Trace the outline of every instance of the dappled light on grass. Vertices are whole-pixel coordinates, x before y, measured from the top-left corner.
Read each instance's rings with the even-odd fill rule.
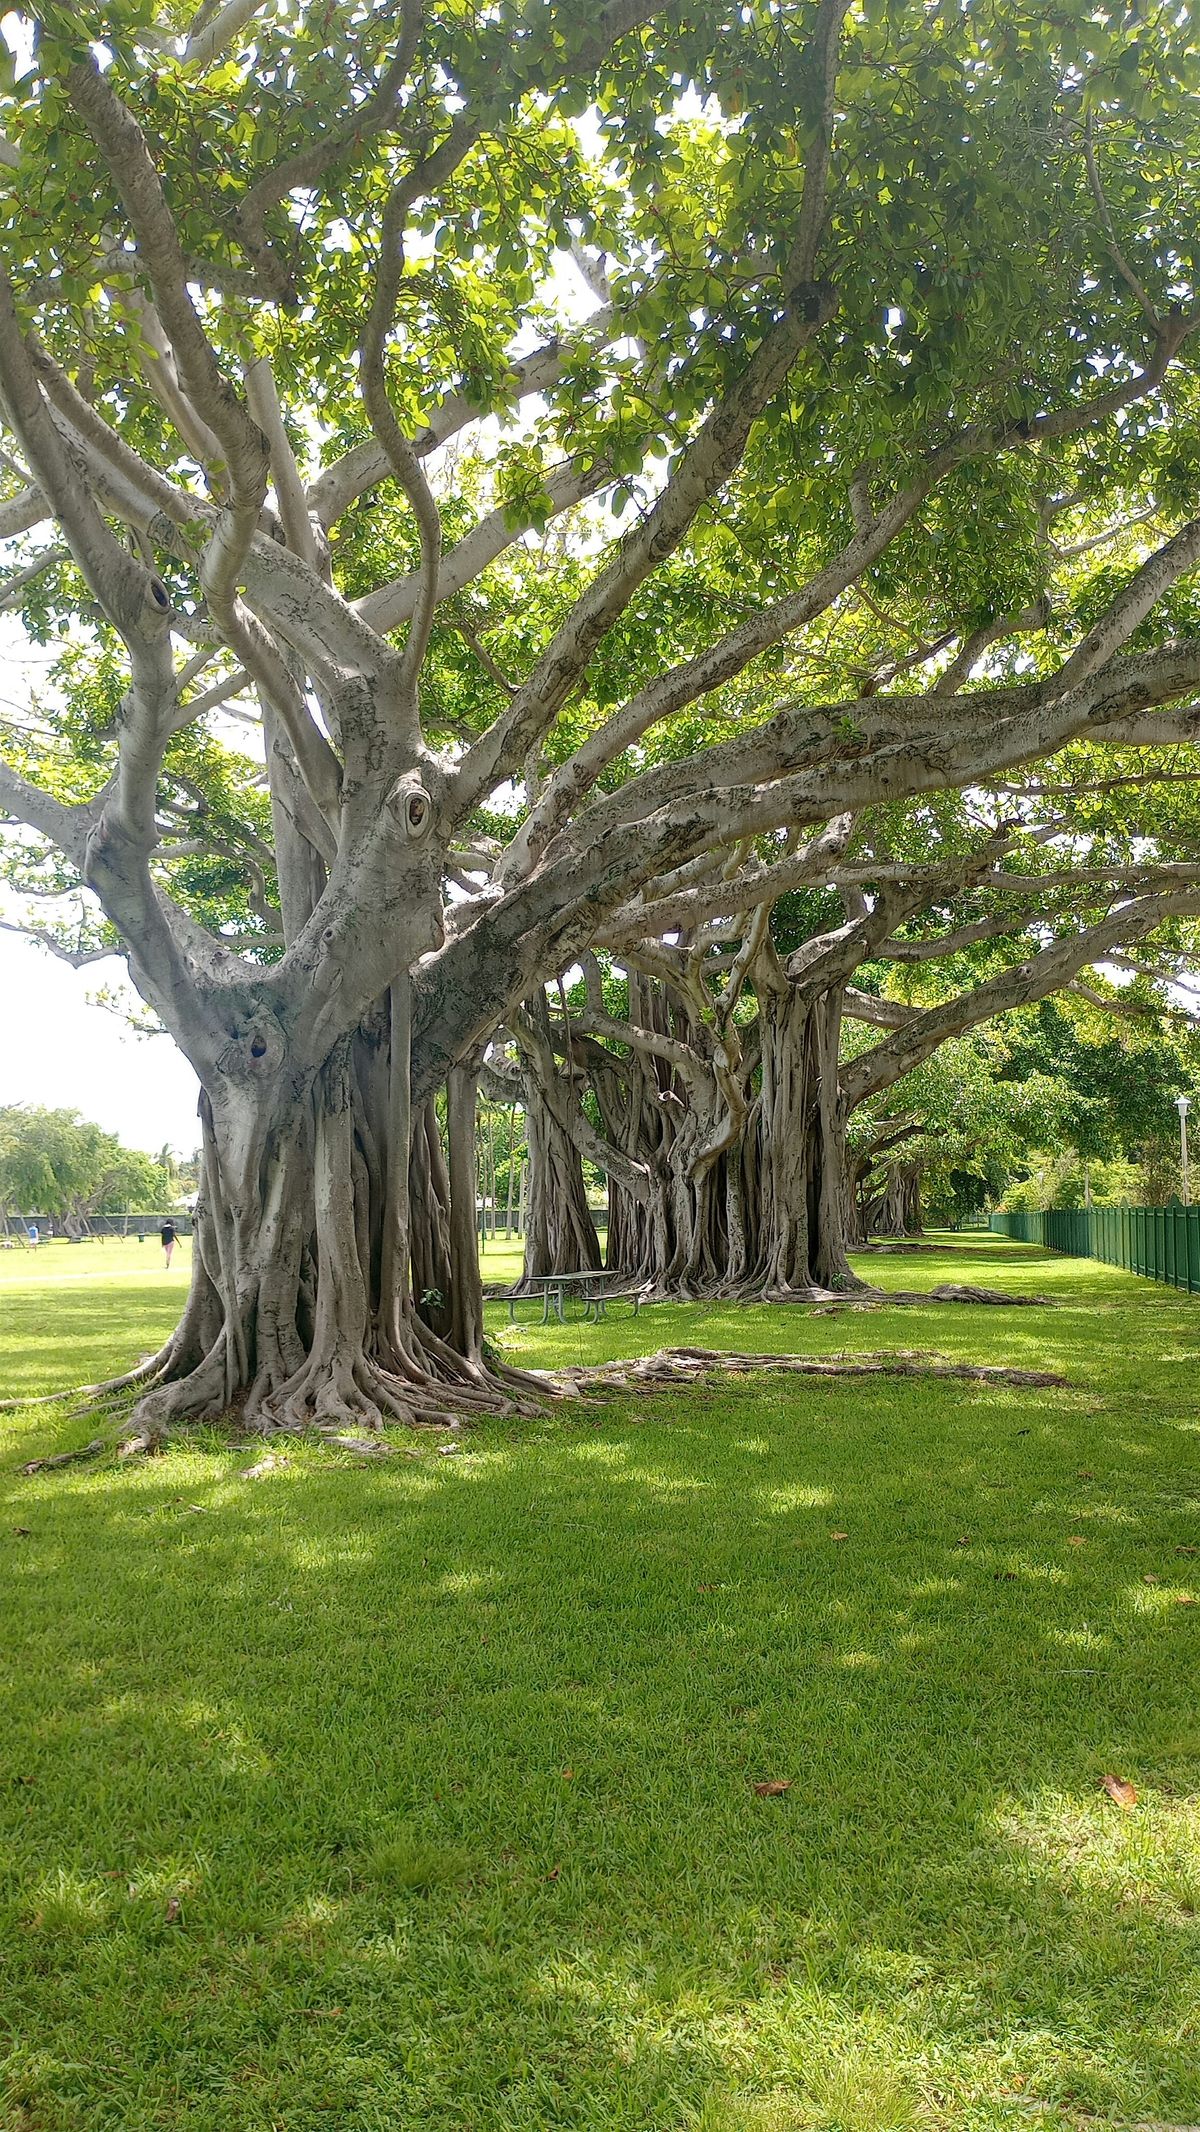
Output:
[[[93,1433],[52,1407],[4,1417],[7,1719],[1,1931],[12,2047],[0,2115],[37,2132],[324,2132],[344,2126],[406,2132],[1002,2132],[1035,2123],[1200,2122],[1200,1734],[1195,1691],[1200,1614],[1175,1602],[1198,1588],[1200,1501],[1190,1435],[1162,1422],[1187,1408],[1188,1301],[1087,1264],[981,1243],[984,1275],[1069,1299],[1049,1313],[906,1310],[823,1324],[799,1312],[656,1312],[601,1328],[608,1343],[700,1338],[783,1349],[926,1344],[967,1359],[1045,1363],[1072,1381],[1050,1393],[907,1381],[734,1380],[479,1425],[443,1460],[440,1434],[390,1436],[403,1455],[370,1467],[296,1441],[281,1468],[245,1481],[252,1456],[210,1431],[155,1460],[16,1475],[18,1461]],[[522,1335],[543,1364],[598,1332],[570,1325]],[[946,1278],[953,1259],[902,1265],[903,1285]],[[1105,1771],[1136,1786],[1128,1811],[1101,1791]]]

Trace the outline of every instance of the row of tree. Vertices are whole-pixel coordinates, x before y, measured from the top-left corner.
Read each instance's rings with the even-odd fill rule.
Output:
[[[1174,1122],[1173,1095],[1191,1082],[1189,1019],[1172,1043],[1160,1026],[1172,1016],[1158,969],[1140,962],[1131,988],[1093,972],[1095,962],[1127,964],[1148,938],[1161,965],[1197,907],[1188,867],[1148,851],[1144,822],[1126,820],[1122,852],[1110,830],[1085,833],[1060,794],[1048,825],[1026,791],[1020,825],[981,823],[982,794],[929,820],[843,819],[794,855],[792,875],[820,882],[729,916],[725,884],[686,890],[657,921],[648,913],[585,954],[574,991],[535,995],[511,1024],[519,1077],[531,1120],[531,1214],[525,1278],[600,1261],[583,1188],[581,1157],[601,1165],[610,1177],[609,1267],[654,1293],[736,1293],[786,1300],[854,1285],[847,1249],[870,1232],[895,1236],[918,1224],[920,1179],[935,1134],[943,1172],[951,1135],[979,1182],[1016,1145],[1071,1144],[1094,1155],[1160,1143]],[[1001,1016],[1013,1023],[997,1060],[961,1039]],[[1014,1017],[1014,1011],[1062,992],[1072,1008]],[[940,848],[920,860],[896,855],[919,840]]]
[[[6,1227],[35,1214],[59,1217],[68,1235],[83,1236],[95,1217],[175,1208],[194,1180],[191,1171],[165,1146],[157,1159],[123,1145],[119,1138],[72,1110],[17,1105],[0,1107],[0,1225]]]
[[[0,387],[5,433],[0,536],[13,542],[0,602],[53,657],[50,683],[5,718],[0,787],[18,922],[77,963],[114,950],[200,1077],[205,1159],[193,1285],[183,1323],[145,1373],[144,1428],[234,1408],[266,1426],[425,1416],[529,1395],[485,1350],[476,1241],[475,1115],[481,1074],[524,1089],[544,1248],[586,1262],[577,1157],[591,1153],[613,1180],[613,1263],[659,1289],[797,1294],[844,1279],[854,1209],[894,1190],[880,1159],[906,1143],[905,1081],[995,1015],[1071,987],[1162,1017],[1188,964],[1200,899],[1197,839],[1200,106],[1195,39],[1183,13],[1142,34],[1121,9],[835,0],[536,0],[471,15],[425,0],[381,10],[204,0],[193,17],[119,0],[87,26],[48,0],[5,18],[13,60],[0,82]]]

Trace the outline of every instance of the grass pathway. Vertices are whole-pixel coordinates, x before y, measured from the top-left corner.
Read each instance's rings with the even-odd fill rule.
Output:
[[[1200,1511],[1197,1304],[1110,1269],[983,1238],[945,1255],[872,1259],[872,1275],[896,1288],[966,1277],[1053,1296],[1053,1311],[915,1307],[828,1319],[779,1309],[662,1309],[592,1327],[492,1326],[516,1358],[545,1366],[682,1342],[811,1352],[901,1346],[1064,1371],[1071,1388],[1033,1393],[957,1384],[746,1379],[424,1439],[371,1468],[299,1445],[262,1480],[240,1478],[253,1456],[206,1436],[153,1461],[17,1477],[17,1462],[92,1433],[54,1406],[0,1416],[5,1699],[0,1815],[0,2019],[8,2036],[0,2124],[24,2132],[558,2132],[890,2132],[1200,2121],[1200,1604]],[[170,1325],[185,1275],[134,1242],[0,1255],[0,1386],[31,1394],[126,1365]],[[1124,1812],[1099,1787],[1105,1771],[1132,1780],[1139,1799]]]

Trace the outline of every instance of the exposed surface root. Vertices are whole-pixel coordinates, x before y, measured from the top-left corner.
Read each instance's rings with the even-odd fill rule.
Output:
[[[542,1374],[512,1373],[536,1390],[538,1399],[522,1401],[521,1412],[541,1412],[548,1400],[579,1397],[590,1391],[654,1390],[700,1383],[713,1376],[773,1374],[826,1378],[929,1378],[1020,1387],[1063,1387],[1070,1381],[1056,1372],[954,1362],[928,1351],[898,1350],[819,1357],[675,1347],[643,1357],[589,1366],[570,1366]],[[314,1435],[332,1447],[370,1458],[387,1457],[397,1449],[378,1432],[387,1423],[458,1429],[464,1416],[458,1387],[445,1407],[435,1404],[431,1385],[428,1403],[418,1401],[414,1388],[395,1379],[381,1386],[382,1373],[374,1372],[370,1393],[351,1370],[333,1382],[326,1374],[316,1407],[296,1398],[285,1412],[269,1421],[263,1415],[251,1426],[254,1434]],[[136,1422],[116,1447],[121,1458],[161,1451],[170,1433],[162,1421]],[[110,1446],[99,1437],[83,1448],[29,1461],[19,1471],[30,1474],[98,1456]],[[515,1405],[480,1389],[478,1398],[468,1403],[468,1414],[513,1412]],[[270,1470],[274,1460],[265,1460],[245,1477]]]
[[[1044,1296],[1024,1295],[972,1284],[943,1284],[929,1291],[929,1299],[936,1301],[970,1303],[1003,1306],[1052,1308],[1054,1299]]]
[[[696,1383],[711,1375],[771,1373],[818,1377],[927,1377],[1022,1387],[1064,1386],[1070,1381],[1056,1373],[991,1365],[957,1363],[907,1350],[819,1358],[806,1356],[732,1352],[680,1346],[631,1360],[565,1368],[553,1373],[559,1384],[572,1390],[657,1388]]]
[[[647,1283],[637,1291],[642,1304],[694,1302],[710,1302],[761,1305],[817,1306],[813,1314],[831,1314],[846,1309],[873,1310],[892,1305],[907,1306],[926,1305],[932,1302],[1053,1308],[1053,1298],[1019,1294],[967,1283],[945,1283],[926,1291],[885,1290],[865,1283],[843,1281],[836,1288],[818,1285],[774,1286],[755,1283],[678,1287]]]
[[[466,1420],[491,1415],[535,1416],[560,1394],[555,1384],[497,1359],[461,1355],[422,1325],[384,1362],[358,1342],[331,1352],[312,1351],[290,1375],[260,1373],[248,1392],[230,1398],[227,1388],[223,1332],[197,1365],[178,1378],[161,1374],[135,1406],[120,1455],[157,1449],[175,1428],[201,1422],[230,1425],[243,1434],[269,1438],[312,1433],[360,1448],[366,1436],[390,1425],[418,1428],[457,1428]]]
[[[0,1401],[0,1411],[51,1404],[70,1399],[83,1399],[89,1402],[96,1402],[146,1381],[160,1372],[171,1356],[174,1343],[170,1343],[154,1355],[146,1358],[131,1370],[118,1377],[92,1384],[82,1384],[46,1394]]]
[[[845,1310],[875,1310],[894,1305],[909,1307],[940,1303],[974,1304],[1003,1307],[1027,1307],[1054,1308],[1054,1299],[1043,1296],[1027,1295],[968,1284],[942,1284],[927,1291],[906,1291],[872,1288],[856,1293],[822,1299],[822,1308],[813,1315],[833,1315]]]
[[[32,1475],[46,1469],[58,1468],[98,1456],[109,1448],[107,1439],[97,1437],[84,1447],[33,1459],[23,1464],[18,1470],[24,1475]]]

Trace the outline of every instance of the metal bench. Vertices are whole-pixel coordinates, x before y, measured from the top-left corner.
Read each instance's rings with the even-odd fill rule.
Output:
[[[636,1316],[641,1298],[635,1290],[614,1290],[606,1286],[607,1276],[601,1271],[587,1269],[532,1277],[529,1287],[542,1292],[542,1325],[548,1324],[552,1308],[560,1324],[566,1324],[565,1303],[571,1292],[578,1291],[584,1304],[584,1319],[598,1323],[604,1318],[607,1303],[613,1301],[631,1301]],[[513,1292],[508,1297],[509,1321],[515,1322],[516,1305],[522,1298]]]

